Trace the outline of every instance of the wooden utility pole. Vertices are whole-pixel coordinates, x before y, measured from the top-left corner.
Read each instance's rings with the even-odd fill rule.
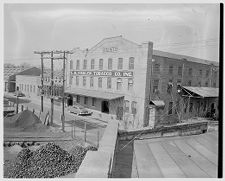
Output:
[[[62,95],[62,130],[65,131],[64,128],[65,127],[64,124],[65,120],[65,116],[64,111],[65,113],[64,106],[65,100],[64,95],[65,87],[64,89],[65,85],[65,62],[66,56],[65,58],[66,53],[64,50],[63,55],[63,80]]]
[[[43,53],[41,53],[41,112],[43,112],[43,95],[44,97],[43,92],[43,84],[44,80],[42,79],[44,79],[43,74],[44,69],[43,71],[44,68],[43,63]]]
[[[36,54],[40,54],[41,56],[41,67],[42,71],[41,78],[41,93],[43,92],[44,76],[43,78],[44,67],[43,60],[46,59],[51,60],[51,89],[50,93],[51,105],[50,122],[51,126],[53,124],[54,110],[54,66],[53,61],[56,60],[63,60],[63,78],[62,95],[62,114],[61,118],[62,124],[62,129],[64,132],[65,126],[64,127],[65,117],[65,109],[64,111],[65,103],[64,93],[65,89],[65,62],[67,58],[66,57],[67,54],[72,54],[72,52],[68,51],[61,51],[55,50],[57,51],[49,51],[33,52]],[[43,113],[43,94],[41,94],[41,110]],[[54,54],[63,54],[63,58],[62,56],[54,57]],[[46,54],[51,55],[50,57],[48,56],[49,57],[43,56]]]
[[[53,125],[53,118],[54,112],[53,114],[54,110],[54,98],[53,91],[54,79],[53,75],[54,77],[53,72],[53,51],[51,51],[51,96],[50,94],[51,100],[51,113],[50,117],[51,119],[50,124]]]

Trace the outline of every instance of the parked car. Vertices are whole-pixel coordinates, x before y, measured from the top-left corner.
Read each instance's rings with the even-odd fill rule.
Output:
[[[91,112],[87,109],[80,105],[76,104],[72,106],[71,106],[68,108],[69,112],[82,116],[85,116],[92,115],[93,112]]]
[[[17,92],[14,93],[14,96],[23,97],[25,97],[25,93],[24,95],[20,90],[17,94]]]

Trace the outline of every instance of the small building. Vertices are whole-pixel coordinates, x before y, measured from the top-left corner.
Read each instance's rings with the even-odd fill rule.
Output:
[[[181,95],[182,99],[183,99],[181,107],[183,107],[183,111],[181,117],[182,115],[183,119],[187,118],[191,116],[202,117],[213,117],[218,118],[218,112],[219,108],[218,101],[219,90],[218,88],[208,87],[197,87],[183,86],[182,88]]]
[[[16,75],[20,72],[24,71],[26,69],[23,67],[4,67],[4,91],[7,92],[15,92],[16,88]]]
[[[21,72],[16,75],[16,86],[18,86],[20,91],[24,94],[29,97],[33,96],[37,96],[38,94],[38,83],[40,78],[41,70],[39,68],[33,67],[28,69],[27,69]]]

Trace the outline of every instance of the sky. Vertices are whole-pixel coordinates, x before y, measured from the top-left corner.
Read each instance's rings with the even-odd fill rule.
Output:
[[[152,41],[154,49],[201,58],[214,61],[218,61],[219,27],[219,4],[14,4],[4,4],[4,62],[7,63],[19,64],[25,62],[35,65],[40,65],[40,56],[33,53],[34,51],[49,50],[70,50],[77,47],[84,49],[93,47],[104,38],[121,35],[125,38],[139,44],[143,42]]]

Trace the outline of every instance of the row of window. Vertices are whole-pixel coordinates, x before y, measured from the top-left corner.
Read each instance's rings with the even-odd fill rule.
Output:
[[[95,59],[91,59],[90,69],[96,69],[98,68],[99,70],[103,70],[104,65],[104,61],[103,59],[99,59],[98,62],[98,66],[97,68],[96,61]],[[134,68],[134,57],[130,57],[129,59],[128,68],[129,70],[133,70]],[[117,68],[118,70],[122,70],[123,68],[123,58],[118,58],[117,63]],[[110,70],[115,69],[113,66],[113,60],[112,58],[108,58],[108,63],[107,61],[108,66],[107,66],[109,71]],[[80,60],[76,60],[76,70],[80,70],[81,68],[81,62]],[[83,65],[82,67],[84,70],[87,69],[87,59],[84,59],[83,61]],[[73,66],[73,62],[71,59],[70,64],[70,68],[71,70],[75,68]]]
[[[156,92],[154,91],[159,90],[159,79],[154,79],[153,82],[153,92]],[[181,85],[182,81],[181,83],[181,79],[177,79],[177,85]],[[188,86],[192,86],[192,82],[190,79],[187,84]],[[209,83],[207,82],[206,81],[204,86],[207,87],[209,86]],[[198,83],[199,88],[200,87],[202,86],[201,81],[198,82]],[[216,87],[216,82],[213,82],[213,87]],[[171,80],[170,78],[169,83],[173,84],[172,78]]]
[[[160,64],[156,63],[155,65],[154,63],[153,69],[153,73],[155,74],[159,74],[160,72]],[[183,72],[183,68],[182,66],[178,66],[177,74],[180,76],[182,76]],[[169,69],[168,73],[171,74],[173,74],[174,70],[174,66],[173,65],[169,65]],[[193,72],[193,70],[194,69],[190,68],[188,70],[188,75],[192,76]],[[210,70],[206,70],[205,77],[208,78],[210,73]],[[203,73],[203,70],[201,69],[199,70],[199,74],[198,76],[202,77]],[[213,71],[213,77],[216,78],[217,76],[217,71]]]
[[[125,100],[124,103],[124,109],[126,110],[123,110],[127,113],[130,113],[134,114],[134,116],[137,112],[137,102],[133,101],[132,101],[130,105],[130,102],[131,101]],[[131,105],[131,112],[130,111],[130,107]]]
[[[36,86],[34,85],[23,84],[19,84],[19,89],[20,91],[31,92],[35,93],[36,91]]]
[[[122,78],[117,78],[116,87],[117,90],[122,90],[123,86],[123,82]],[[133,79],[131,78],[129,78],[127,84],[128,84],[127,89],[128,91],[129,89],[129,91],[133,89]],[[112,89],[112,78],[109,77],[104,79],[107,79],[107,89]],[[102,77],[98,77],[98,88],[102,88],[103,77],[102,79]],[[82,82],[83,87],[86,87],[87,82],[87,78],[88,77],[84,76],[82,78],[83,81]],[[77,86],[79,86],[80,82],[80,78],[79,76],[75,76],[76,87]],[[90,78],[90,87],[94,87],[94,77],[90,77],[89,80]]]

